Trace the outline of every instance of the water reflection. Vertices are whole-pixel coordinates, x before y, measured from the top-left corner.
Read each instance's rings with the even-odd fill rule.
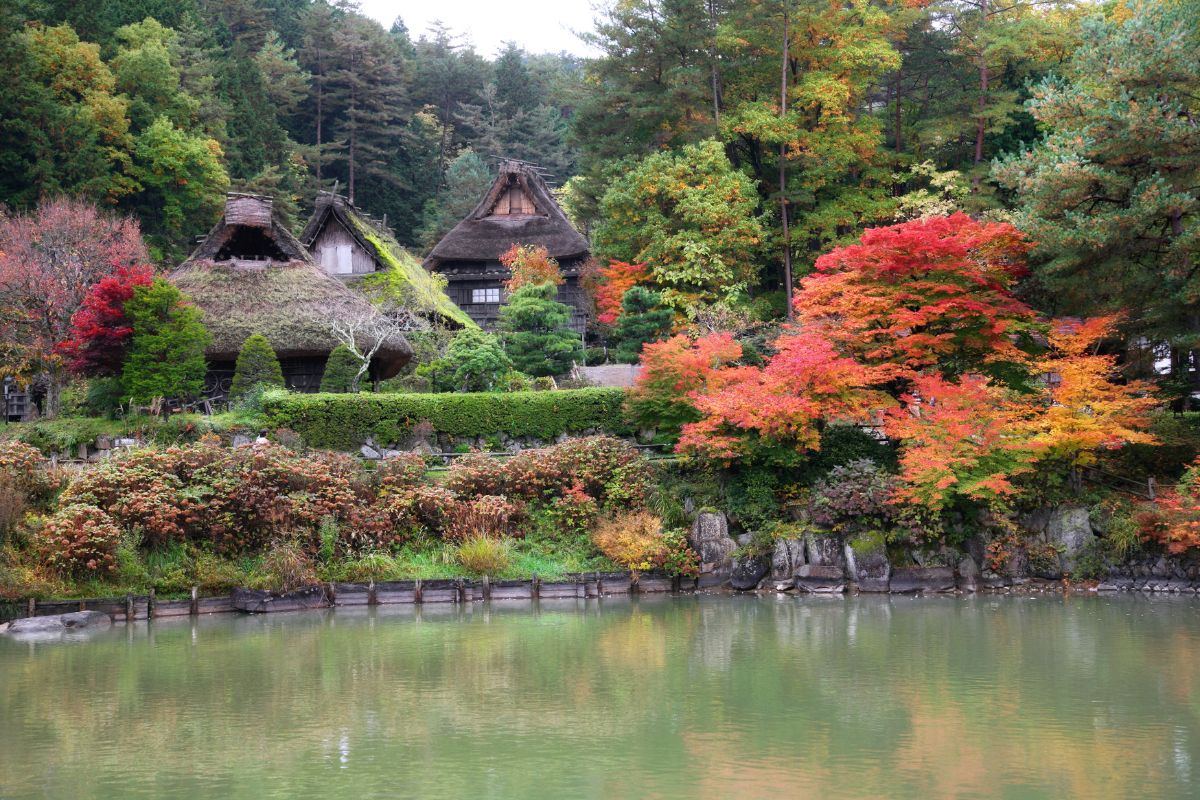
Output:
[[[705,596],[453,606],[394,606],[260,617],[214,617],[117,626],[84,643],[0,643],[0,797],[288,797],[305,796],[664,797],[1194,797],[1198,738],[1199,601],[1128,598],[764,598]]]

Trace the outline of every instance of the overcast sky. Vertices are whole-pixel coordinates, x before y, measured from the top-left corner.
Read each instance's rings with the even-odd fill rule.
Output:
[[[464,34],[482,56],[493,57],[504,42],[513,41],[527,51],[533,53],[565,51],[580,55],[594,55],[573,32],[591,30],[594,17],[593,5],[602,0],[518,0],[506,3],[495,0],[361,0],[361,11],[389,27],[398,16],[403,20],[414,40],[422,35],[432,21],[439,20],[453,31]]]

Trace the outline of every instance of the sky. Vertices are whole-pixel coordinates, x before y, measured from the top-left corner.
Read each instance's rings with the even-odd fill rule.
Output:
[[[566,51],[578,55],[596,55],[572,31],[589,31],[596,14],[592,7],[599,0],[518,0],[511,2],[492,0],[361,0],[361,11],[389,28],[398,15],[403,20],[414,40],[419,38],[435,20],[439,20],[454,32],[464,34],[482,56],[494,57],[505,41],[513,41],[528,52],[537,53]]]

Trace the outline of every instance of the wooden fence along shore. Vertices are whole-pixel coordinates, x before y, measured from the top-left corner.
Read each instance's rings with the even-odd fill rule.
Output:
[[[560,582],[543,582],[536,577],[531,580],[450,579],[360,583],[331,583],[315,585],[285,594],[236,588],[230,596],[200,597],[197,588],[192,587],[190,599],[157,599],[153,590],[147,595],[127,595],[122,598],[51,600],[28,599],[14,603],[19,617],[45,616],[88,610],[105,612],[116,622],[236,612],[265,613],[347,606],[442,603],[469,603],[497,600],[534,601],[540,599],[593,598],[614,595],[678,592],[694,588],[694,581],[649,574],[635,576],[629,573],[591,573]]]

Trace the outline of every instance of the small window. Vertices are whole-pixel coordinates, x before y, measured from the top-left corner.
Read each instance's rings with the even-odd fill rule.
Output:
[[[472,289],[471,300],[473,304],[500,304],[500,288],[486,288],[484,289]]]

